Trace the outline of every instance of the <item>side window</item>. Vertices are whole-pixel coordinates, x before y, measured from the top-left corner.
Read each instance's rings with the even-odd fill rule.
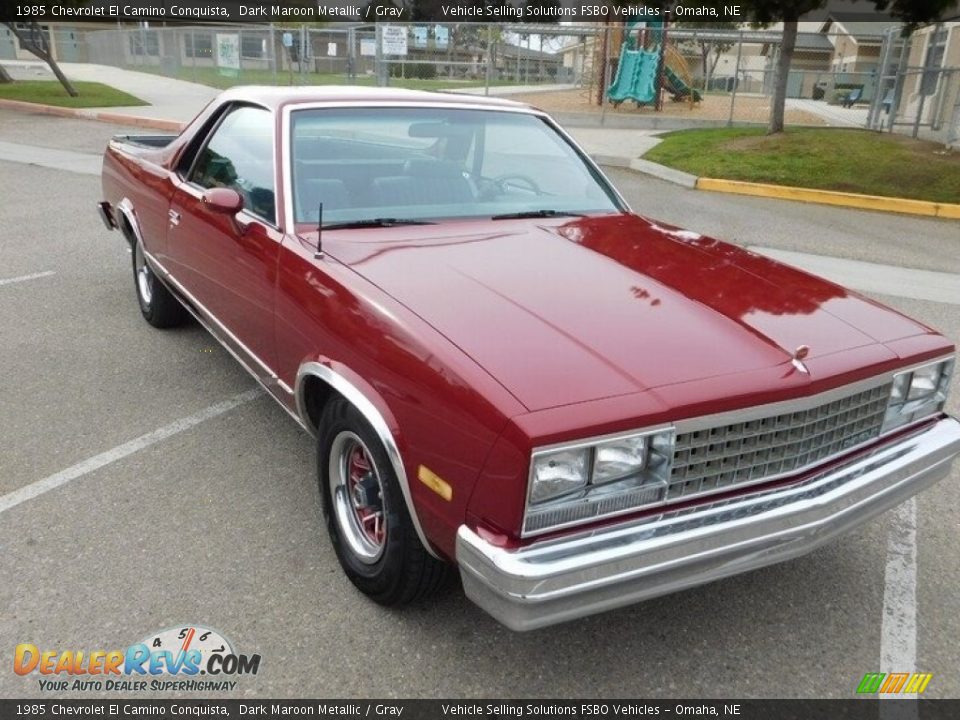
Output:
[[[228,187],[237,191],[243,196],[246,209],[272,223],[276,223],[273,151],[273,126],[271,113],[260,108],[240,107],[228,113],[198,156],[189,180],[203,188]]]

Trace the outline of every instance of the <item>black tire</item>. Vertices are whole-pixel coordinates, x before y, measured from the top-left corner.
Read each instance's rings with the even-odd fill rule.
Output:
[[[397,479],[383,445],[369,424],[353,406],[341,397],[334,397],[327,404],[320,420],[317,461],[319,482],[326,525],[338,559],[346,575],[358,589],[379,604],[386,606],[401,606],[433,594],[444,585],[450,574],[450,566],[430,555],[422,545],[411,520]],[[362,451],[372,461],[371,472],[377,475],[379,492],[371,493],[380,499],[380,510],[385,521],[382,544],[371,541],[369,547],[357,548],[357,531],[361,525],[350,523],[359,513],[351,496],[344,494],[350,481],[345,478],[341,493],[335,490],[342,475],[339,464],[343,456],[345,442],[357,445],[358,440]]]
[[[181,325],[190,317],[185,308],[160,280],[156,277],[145,258],[139,241],[133,241],[132,260],[134,286],[139,306],[143,316],[149,324],[156,328],[169,328]]]

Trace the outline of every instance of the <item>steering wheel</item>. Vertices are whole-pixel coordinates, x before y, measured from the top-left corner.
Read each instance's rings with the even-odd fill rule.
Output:
[[[493,178],[493,182],[503,191],[505,191],[505,186],[508,181],[518,181],[524,185],[535,194],[540,195],[544,194],[535,180],[528,176],[523,174],[513,174],[512,173],[498,176]]]

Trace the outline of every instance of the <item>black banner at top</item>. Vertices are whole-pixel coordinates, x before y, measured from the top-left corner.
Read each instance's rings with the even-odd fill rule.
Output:
[[[51,23],[104,22],[172,23],[183,24],[239,22],[269,23],[274,22],[484,22],[534,23],[583,22],[624,22],[628,20],[713,21],[744,23],[753,20],[749,4],[734,1],[699,0],[675,0],[668,2],[652,0],[275,0],[83,0],[7,0],[0,5],[0,21]],[[885,19],[878,12],[870,13],[871,3],[864,3],[862,19]]]
[[[960,700],[881,700],[859,699],[835,700],[611,700],[607,699],[557,700],[373,700],[369,699],[335,700],[312,699],[284,700],[255,699],[235,700],[188,699],[176,700],[142,700],[117,697],[105,700],[61,700],[48,698],[27,700],[0,700],[0,716],[7,720],[61,720],[65,717],[126,718],[156,717],[175,718],[237,718],[320,717],[359,720],[363,719],[458,720],[485,718],[496,720],[532,719],[537,720],[633,720],[716,717],[737,720],[875,720],[880,717],[907,720],[954,720],[960,713]]]

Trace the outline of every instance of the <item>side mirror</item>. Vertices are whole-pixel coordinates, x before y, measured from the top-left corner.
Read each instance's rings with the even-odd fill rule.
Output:
[[[214,212],[233,215],[243,209],[244,203],[243,197],[236,190],[229,188],[212,188],[205,191],[201,198],[202,203],[209,209]]]

